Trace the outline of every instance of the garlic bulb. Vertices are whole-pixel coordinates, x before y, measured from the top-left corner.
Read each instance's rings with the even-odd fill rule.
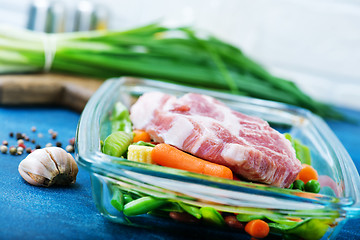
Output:
[[[18,170],[21,176],[29,183],[33,185],[40,186],[48,187],[54,184],[57,185],[68,185],[75,182],[78,171],[77,165],[73,157],[63,149],[58,147],[50,147],[36,150],[30,154],[23,160],[19,164]]]

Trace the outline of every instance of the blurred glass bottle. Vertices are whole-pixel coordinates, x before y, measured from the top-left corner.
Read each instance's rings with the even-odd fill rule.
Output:
[[[78,5],[77,6],[75,16],[74,31],[100,30],[107,29],[108,15],[108,11],[106,7],[102,5],[94,4],[92,2],[88,1],[80,1]]]
[[[107,8],[101,4],[95,4],[90,1],[80,1],[76,4],[72,2],[70,6],[66,6],[63,1],[49,0],[35,0],[31,2],[27,26],[28,29],[35,31],[50,33],[56,33],[70,31],[78,31],[101,30],[107,29],[107,26],[109,18],[109,13]]]

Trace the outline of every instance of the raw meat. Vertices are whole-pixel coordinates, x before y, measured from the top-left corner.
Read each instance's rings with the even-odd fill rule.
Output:
[[[132,107],[130,116],[135,129],[141,129],[147,131],[156,142],[164,142],[203,159],[229,167],[233,172],[251,181],[260,182],[281,187],[288,187],[295,179],[301,168],[301,164],[296,158],[295,152],[289,141],[281,134],[269,126],[267,122],[255,117],[248,116],[232,110],[214,98],[199,94],[189,93],[178,99],[174,96],[158,92],[152,92],[142,95]]]

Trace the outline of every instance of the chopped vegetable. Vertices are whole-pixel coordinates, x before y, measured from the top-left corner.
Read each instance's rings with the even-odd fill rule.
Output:
[[[253,220],[249,222],[245,225],[245,231],[250,235],[253,237],[258,238],[262,238],[266,237],[269,233],[270,229],[268,223],[265,222],[265,221],[258,219],[257,220]]]
[[[305,185],[303,181],[298,179],[294,181],[293,185],[293,189],[297,189],[303,191],[305,190]]]
[[[154,198],[155,197],[145,196],[147,197],[142,197],[132,201],[128,203],[124,206],[123,213],[127,216],[133,216],[148,213],[148,212],[158,208],[167,202],[167,200]]]
[[[233,175],[231,170],[224,166],[210,162],[206,161],[191,155],[180,150],[167,144],[162,143],[155,146],[151,153],[151,156],[154,162],[160,165],[173,168],[180,169],[192,172],[224,178],[233,179]]]
[[[110,156],[121,157],[127,150],[132,141],[132,134],[121,131],[119,131],[111,134],[105,139],[103,147],[103,153],[110,155]]]
[[[188,213],[193,216],[197,218],[197,219],[201,219],[202,216],[199,208],[194,206],[189,205],[182,202],[178,202],[179,206]]]
[[[127,194],[123,194],[124,202],[124,204],[126,204],[134,200],[131,195]]]
[[[211,207],[201,207],[200,210],[202,217],[203,220],[207,223],[211,225],[218,226],[220,227],[225,225],[225,222],[223,218],[219,212],[213,208]]]
[[[110,200],[111,205],[119,211],[121,212],[123,211],[124,203],[124,198],[123,194],[119,188],[113,187],[112,189],[113,193],[111,201]]]
[[[320,183],[316,180],[309,180],[305,185],[305,191],[315,193],[319,193],[321,189]]]
[[[302,164],[302,168],[299,173],[297,177],[297,179],[303,180],[302,181],[306,184],[308,181],[313,180],[318,180],[318,174],[316,170],[311,166],[307,164]]]
[[[263,219],[266,217],[262,215],[252,214],[238,214],[236,217],[238,221],[243,222],[249,222],[253,220],[259,219]]]
[[[291,143],[295,150],[297,159],[303,164],[306,164],[311,165],[311,157],[310,150],[307,146],[302,144],[300,141],[300,140],[292,138],[292,137],[289,133],[285,133],[284,135],[286,139],[288,139]]]
[[[151,141],[151,137],[150,136],[146,131],[142,130],[134,130],[133,133],[134,133],[133,142],[135,143],[141,141],[145,142],[149,142]]]
[[[153,147],[144,146],[136,145],[130,145],[128,148],[127,159],[130,160],[145,163],[154,164],[154,162],[151,157],[151,153],[153,149]]]
[[[111,124],[112,124],[111,129],[112,127],[112,132],[121,131],[128,132],[126,133],[131,133],[132,131],[132,123],[130,119],[128,109],[120,102],[116,102],[118,103],[115,103],[112,115]]]
[[[316,240],[321,239],[324,234],[325,234],[331,223],[332,222],[328,219],[310,219],[310,218],[300,222],[293,224],[289,225],[281,223],[269,223],[270,228],[272,232],[281,233],[287,235],[292,239],[297,239],[298,238],[306,240]]]

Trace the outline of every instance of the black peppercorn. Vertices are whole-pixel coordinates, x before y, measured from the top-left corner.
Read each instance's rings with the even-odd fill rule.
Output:
[[[9,134],[10,137],[13,137],[14,135],[13,131],[12,133],[11,131]]]
[[[23,135],[20,133],[16,133],[16,139],[18,140],[23,138]]]
[[[60,142],[56,142],[56,146],[59,147],[63,146],[62,145],[62,143]]]
[[[38,143],[35,147],[36,149],[40,149],[41,147]]]
[[[56,139],[57,137],[57,133],[55,132],[54,131],[51,135],[52,139]]]

